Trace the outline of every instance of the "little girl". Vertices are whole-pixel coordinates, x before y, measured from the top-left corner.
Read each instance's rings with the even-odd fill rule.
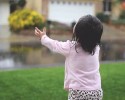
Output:
[[[42,45],[46,46],[48,48],[54,52],[60,53],[60,54],[64,55],[66,59],[65,62],[65,70],[64,89],[67,90],[68,90],[68,100],[102,100],[103,94],[103,92],[101,88],[101,79],[99,69],[100,65],[99,64],[99,58],[100,42],[103,30],[103,26],[99,19],[91,15],[87,15],[82,17],[81,17],[77,23],[75,25],[73,29],[73,32],[72,41],[69,40],[65,42],[60,42],[56,40],[54,40],[50,38],[46,35],[46,30],[44,27],[43,31],[41,31],[37,28],[35,28],[35,35],[39,37],[41,40]]]

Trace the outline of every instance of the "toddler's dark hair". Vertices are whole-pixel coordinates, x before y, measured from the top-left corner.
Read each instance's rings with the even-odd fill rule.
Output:
[[[94,55],[96,46],[101,44],[100,43],[100,42],[103,30],[103,26],[101,22],[97,17],[91,15],[88,15],[81,17],[79,20],[76,24],[74,28],[72,40],[76,41],[78,44],[79,42],[83,50],[93,55]]]

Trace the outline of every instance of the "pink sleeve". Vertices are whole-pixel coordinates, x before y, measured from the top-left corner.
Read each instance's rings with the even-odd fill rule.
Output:
[[[45,35],[41,38],[41,41],[42,45],[43,45],[50,49],[51,51],[62,54],[62,55],[67,56],[69,54],[70,48],[70,41],[69,40],[65,42],[61,42],[56,40],[54,40]]]

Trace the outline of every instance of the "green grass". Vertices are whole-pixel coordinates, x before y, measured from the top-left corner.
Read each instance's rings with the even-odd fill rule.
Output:
[[[0,100],[67,100],[67,92],[63,90],[64,69],[63,67],[62,67],[56,67],[52,68],[37,68],[21,70],[5,71],[1,71],[0,74]],[[125,100],[125,63],[111,63],[107,64],[101,64],[101,68],[102,83],[102,87],[104,91],[104,99],[102,100]]]
[[[102,86],[104,93],[104,99],[102,100],[125,100],[125,63],[112,63],[108,64],[102,64],[101,67],[102,85]]]

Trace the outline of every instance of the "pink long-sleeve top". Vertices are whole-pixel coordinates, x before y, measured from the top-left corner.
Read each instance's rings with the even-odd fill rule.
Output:
[[[66,60],[65,61],[65,72],[64,85],[64,89],[69,90],[67,89],[73,88],[71,89],[84,90],[94,90],[101,89],[101,81],[99,69],[99,51],[100,49],[98,45],[96,48],[95,53],[96,54],[92,55],[84,51],[80,46],[81,45],[77,45],[77,49],[76,50],[75,47],[75,42],[71,41],[62,42],[55,40],[52,39],[45,35],[43,37],[42,35],[41,41],[42,45],[46,46],[47,47],[52,51],[58,53],[59,53],[65,56]],[[77,53],[76,51],[77,50]]]

